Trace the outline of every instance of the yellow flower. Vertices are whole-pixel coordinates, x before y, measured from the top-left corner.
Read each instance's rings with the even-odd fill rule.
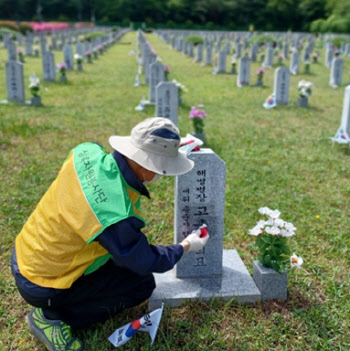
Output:
[[[317,218],[315,219],[319,219],[320,217],[321,216],[317,214],[315,217]]]
[[[3,207],[7,207],[7,203],[5,203],[4,202]]]

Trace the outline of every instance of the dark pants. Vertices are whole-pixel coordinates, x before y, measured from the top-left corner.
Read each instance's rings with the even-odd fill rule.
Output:
[[[97,322],[103,322],[124,309],[133,307],[141,303],[150,297],[155,287],[155,282],[152,274],[141,276],[127,269],[116,266],[111,259],[107,263],[96,271],[88,275],[80,277],[70,288],[61,290],[44,288],[34,289],[28,289],[23,282],[24,276],[18,277],[18,272],[14,272],[14,265],[12,264],[13,273],[16,279],[17,286],[22,296],[27,302],[33,306],[42,308],[46,317],[55,320],[62,320],[74,328],[82,328]],[[20,284],[18,279],[21,279]]]

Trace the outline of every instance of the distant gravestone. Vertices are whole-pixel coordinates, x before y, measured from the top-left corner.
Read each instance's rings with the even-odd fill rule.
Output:
[[[288,55],[289,47],[287,42],[286,41],[283,45],[283,56],[286,61],[288,59]]]
[[[189,57],[194,57],[194,45],[193,43],[189,43],[188,49],[188,53]]]
[[[225,51],[219,51],[218,54],[218,58],[217,73],[226,73],[226,58],[227,56]]]
[[[8,56],[8,60],[11,61],[16,61],[17,59],[16,44],[11,40],[9,40],[7,44]]]
[[[158,62],[154,62],[154,63],[150,65],[150,82],[149,86],[150,102],[153,103],[155,102],[156,94],[156,87],[157,85],[165,80],[164,69],[164,67],[162,63]]]
[[[43,54],[45,53],[47,49],[46,44],[46,38],[44,34],[42,34],[40,35],[40,39],[41,53]]]
[[[43,79],[47,81],[55,81],[56,71],[54,54],[50,51],[46,51],[43,55],[42,57],[43,71]]]
[[[205,65],[212,65],[213,53],[213,49],[212,45],[208,45],[206,48],[206,52]]]
[[[169,118],[177,127],[178,123],[178,88],[175,83],[169,82],[162,82],[157,85],[156,90],[156,116],[159,117]]]
[[[52,50],[57,50],[58,48],[57,44],[57,40],[56,36],[52,36],[51,42],[52,48]]]
[[[344,51],[345,56],[350,56],[350,43],[346,43],[345,48],[345,53]]]
[[[146,84],[150,84],[150,67],[154,62],[155,64],[156,60],[157,56],[150,50],[149,50],[145,58],[145,70]]]
[[[26,36],[25,43],[25,54],[28,56],[32,56],[33,54],[33,46],[32,48],[33,43],[32,38],[28,36],[27,38]]]
[[[202,149],[198,152],[194,152],[190,154],[189,158],[195,162],[194,168],[189,172],[184,175],[176,177],[175,186],[175,242],[179,244],[192,230],[196,229],[204,223],[208,225],[208,230],[211,237],[204,249],[197,252],[191,252],[183,256],[176,266],[176,276],[182,278],[208,276],[216,276],[222,273],[223,228],[224,222],[225,192],[225,164],[211,149]]]
[[[338,57],[334,57],[332,62],[330,76],[330,85],[333,86],[339,86],[342,84],[343,64],[343,59],[342,59]]]
[[[236,58],[239,59],[242,55],[242,44],[239,42],[237,42],[236,45]]]
[[[336,137],[330,138],[335,142],[343,144],[349,144],[350,146],[350,85],[346,87],[344,96],[342,113],[341,120],[341,124],[335,136]]]
[[[325,62],[325,66],[328,68],[330,68],[332,63],[333,57],[334,59],[334,54],[333,45],[330,43],[328,43],[326,47]]]
[[[226,56],[227,54],[228,56],[231,52],[231,46],[230,42],[226,42],[225,47]]]
[[[72,48],[70,44],[66,44],[65,46],[64,44],[63,53],[64,61],[66,65],[68,70],[73,70],[74,68],[73,52]]]
[[[284,67],[280,67],[275,70],[274,84],[274,93],[276,101],[276,105],[286,105],[288,104],[289,96],[290,74],[288,68]]]
[[[297,74],[299,72],[300,56],[300,55],[298,51],[294,51],[291,56],[290,65],[290,72],[293,74]]]
[[[203,45],[201,44],[200,43],[197,47],[196,58],[195,56],[194,62],[202,62],[203,56]]]
[[[83,43],[79,42],[76,45],[76,53],[80,55],[83,59],[84,57],[85,52]]]
[[[264,65],[266,67],[271,67],[273,65],[274,55],[274,51],[272,46],[268,46],[266,49],[266,55]]]
[[[245,56],[241,58],[239,62],[239,69],[238,78],[240,82],[241,85],[249,85],[250,75],[250,66],[251,62],[249,58],[246,56]]]
[[[258,49],[258,43],[254,43],[251,48],[251,60],[252,62],[256,62],[257,61]]]
[[[16,103],[25,103],[24,81],[23,74],[23,65],[16,61],[11,60],[11,61],[6,62],[6,82],[8,101]]]

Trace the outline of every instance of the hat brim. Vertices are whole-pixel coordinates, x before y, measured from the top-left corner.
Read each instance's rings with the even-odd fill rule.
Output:
[[[134,161],[143,167],[158,174],[169,176],[175,176],[184,174],[190,171],[194,166],[194,162],[188,159],[185,155],[180,152],[178,152],[176,156],[166,156],[144,151],[133,144],[130,136],[111,136],[109,139],[109,143],[111,147],[123,155]]]

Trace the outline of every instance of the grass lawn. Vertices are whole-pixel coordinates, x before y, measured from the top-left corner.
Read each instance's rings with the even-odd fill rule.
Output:
[[[350,319],[349,270],[350,147],[332,145],[329,137],[333,136],[340,124],[344,86],[334,90],[328,86],[329,70],[322,64],[311,64],[311,75],[291,76],[290,105],[267,111],[261,105],[273,89],[273,69],[266,71],[263,88],[250,87],[236,88],[236,75],[211,75],[212,67],[203,67],[172,49],[151,33],[146,37],[171,70],[169,78],[178,80],[188,88],[179,111],[179,126],[182,136],[193,129],[187,116],[192,105],[203,103],[208,114],[205,127],[207,143],[226,163],[226,192],[224,249],[236,248],[250,271],[257,252],[253,247],[254,238],[247,233],[261,217],[257,210],[263,206],[280,209],[282,218],[291,222],[297,227],[296,235],[289,240],[292,250],[305,259],[303,269],[290,271],[288,275],[288,302],[272,302],[248,306],[214,300],[209,303],[187,303],[181,308],[165,309],[153,350],[253,350],[350,350],[349,323]],[[154,107],[150,106],[140,113],[133,110],[143,96],[148,97],[148,86],[132,87],[138,66],[135,57],[127,54],[136,47],[136,32],[131,32],[91,65],[85,63],[83,72],[68,72],[69,84],[43,83],[41,89],[43,107],[0,105],[0,272],[0,350],[45,350],[28,331],[24,317],[31,307],[20,297],[11,274],[9,263],[15,237],[58,172],[70,149],[83,141],[97,141],[109,150],[108,137],[113,134],[128,135],[135,124],[147,117],[154,116]],[[174,178],[165,178],[150,186],[152,201],[143,200],[143,212],[148,224],[145,232],[154,244],[171,244],[173,240],[174,192]],[[86,350],[113,350],[107,338],[114,330],[147,312],[146,304],[118,315],[112,321],[77,332],[78,336],[84,339]],[[297,82],[302,79],[310,80],[315,86],[307,110],[297,107]],[[27,58],[24,68],[27,100],[29,98],[29,77],[34,71],[42,78],[41,58]],[[123,350],[150,350],[148,334],[138,333],[124,346]],[[5,73],[6,50],[0,49],[0,100],[6,98]],[[344,82],[349,80],[350,59],[345,57]],[[251,84],[255,83],[255,70],[260,66],[256,62],[251,69]],[[62,54],[55,52],[56,63],[62,61]]]

